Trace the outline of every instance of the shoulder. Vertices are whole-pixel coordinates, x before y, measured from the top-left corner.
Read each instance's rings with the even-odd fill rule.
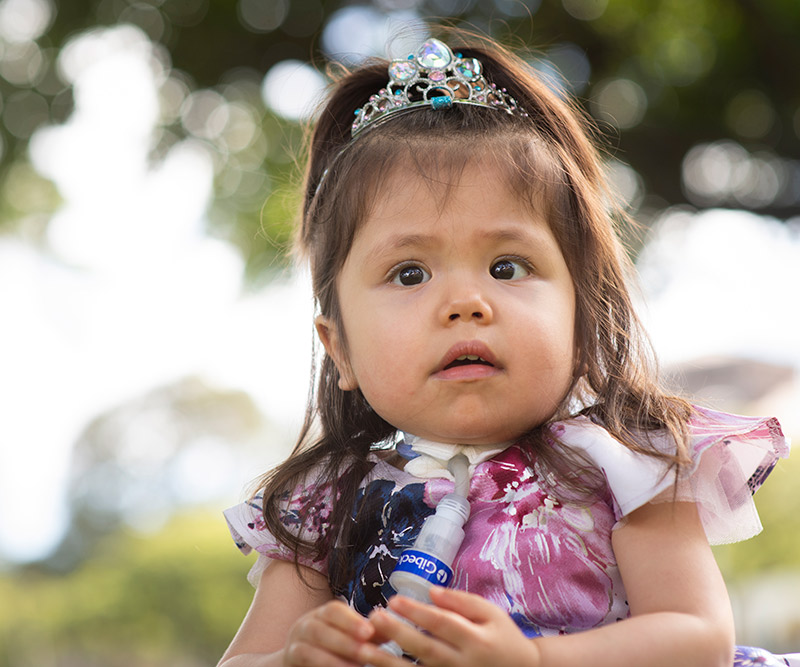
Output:
[[[613,498],[615,515],[620,519],[646,503],[651,502],[668,489],[674,489],[673,499],[697,503],[707,536],[712,543],[724,543],[745,539],[759,532],[761,527],[751,496],[762,483],[780,458],[788,456],[789,446],[775,418],[747,417],[695,407],[688,423],[691,464],[679,474],[667,461],[633,451],[617,440],[602,426],[582,416],[554,424],[551,428],[560,443],[583,454],[603,473]],[[665,432],[656,431],[643,436],[643,443],[665,454],[675,453],[675,444]]]

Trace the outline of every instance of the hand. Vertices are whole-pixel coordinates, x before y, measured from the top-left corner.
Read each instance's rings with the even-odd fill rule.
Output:
[[[536,667],[540,664],[539,651],[534,641],[525,637],[505,611],[474,594],[434,586],[430,592],[433,605],[427,605],[398,595],[391,599],[389,605],[394,612],[412,622],[417,629],[381,610],[371,613],[370,620],[378,635],[396,641],[405,652],[416,657],[425,667],[518,667],[522,665]],[[371,644],[363,644],[358,654],[359,659],[376,667],[404,667],[408,662],[392,656]]]
[[[359,667],[364,664],[356,659],[361,647],[370,640],[377,641],[381,640],[371,623],[341,601],[330,601],[302,615],[294,624],[289,632],[285,646],[283,662],[285,667]]]

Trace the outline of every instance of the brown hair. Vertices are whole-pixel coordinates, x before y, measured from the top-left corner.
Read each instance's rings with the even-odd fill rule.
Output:
[[[632,266],[614,228],[625,217],[606,185],[592,127],[580,111],[548,87],[525,62],[488,40],[471,38],[469,44],[453,45],[455,50],[481,61],[486,78],[513,96],[528,116],[458,104],[444,112],[421,108],[390,118],[351,141],[350,128],[354,111],[387,82],[387,61],[374,61],[347,73],[336,83],[311,137],[298,246],[311,264],[314,293],[320,310],[343,333],[335,284],[359,227],[382,183],[398,166],[413,167],[426,174],[456,173],[474,159],[491,159],[503,170],[513,191],[532,206],[547,206],[547,217],[571,272],[576,295],[576,334],[578,353],[576,378],[552,420],[563,419],[579,410],[597,421],[630,449],[680,465],[687,463],[687,423],[691,410],[687,403],[660,390],[649,344],[632,307],[627,281]],[[359,484],[372,467],[367,458],[370,450],[392,438],[396,429],[373,411],[358,390],[345,392],[338,387],[339,374],[331,358],[323,353],[316,391],[310,397],[305,423],[292,456],[262,480],[265,522],[276,538],[299,554],[319,561],[330,555],[334,541],[347,546],[354,523],[350,517]],[[329,530],[317,541],[307,541],[281,524],[281,503],[313,469],[317,484],[334,488]],[[543,445],[543,428],[539,427],[521,439],[529,454],[559,473],[575,467]],[[674,457],[662,453],[650,444],[647,434],[666,429],[678,445]],[[341,590],[347,570],[337,567],[331,590]]]

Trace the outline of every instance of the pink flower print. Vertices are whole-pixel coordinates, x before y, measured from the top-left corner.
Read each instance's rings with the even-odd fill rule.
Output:
[[[615,521],[611,508],[605,503],[564,505],[546,491],[535,471],[527,465],[521,452],[514,447],[494,459],[495,465],[478,472],[473,480],[473,496],[490,500],[472,501],[472,513],[466,528],[467,535],[455,563],[456,577],[455,586],[480,594],[504,608],[521,611],[531,623],[541,627],[572,631],[595,627],[628,614],[618,597],[610,594],[611,589],[622,591],[622,585],[610,543],[610,531]]]

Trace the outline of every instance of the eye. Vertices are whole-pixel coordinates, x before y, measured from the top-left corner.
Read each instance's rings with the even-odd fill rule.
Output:
[[[427,271],[418,265],[406,265],[397,270],[391,281],[392,283],[404,286],[414,286],[428,281],[431,277]]]
[[[503,258],[494,262],[490,268],[490,273],[492,277],[498,280],[518,280],[529,275],[529,271],[524,262],[518,260],[507,258]]]

